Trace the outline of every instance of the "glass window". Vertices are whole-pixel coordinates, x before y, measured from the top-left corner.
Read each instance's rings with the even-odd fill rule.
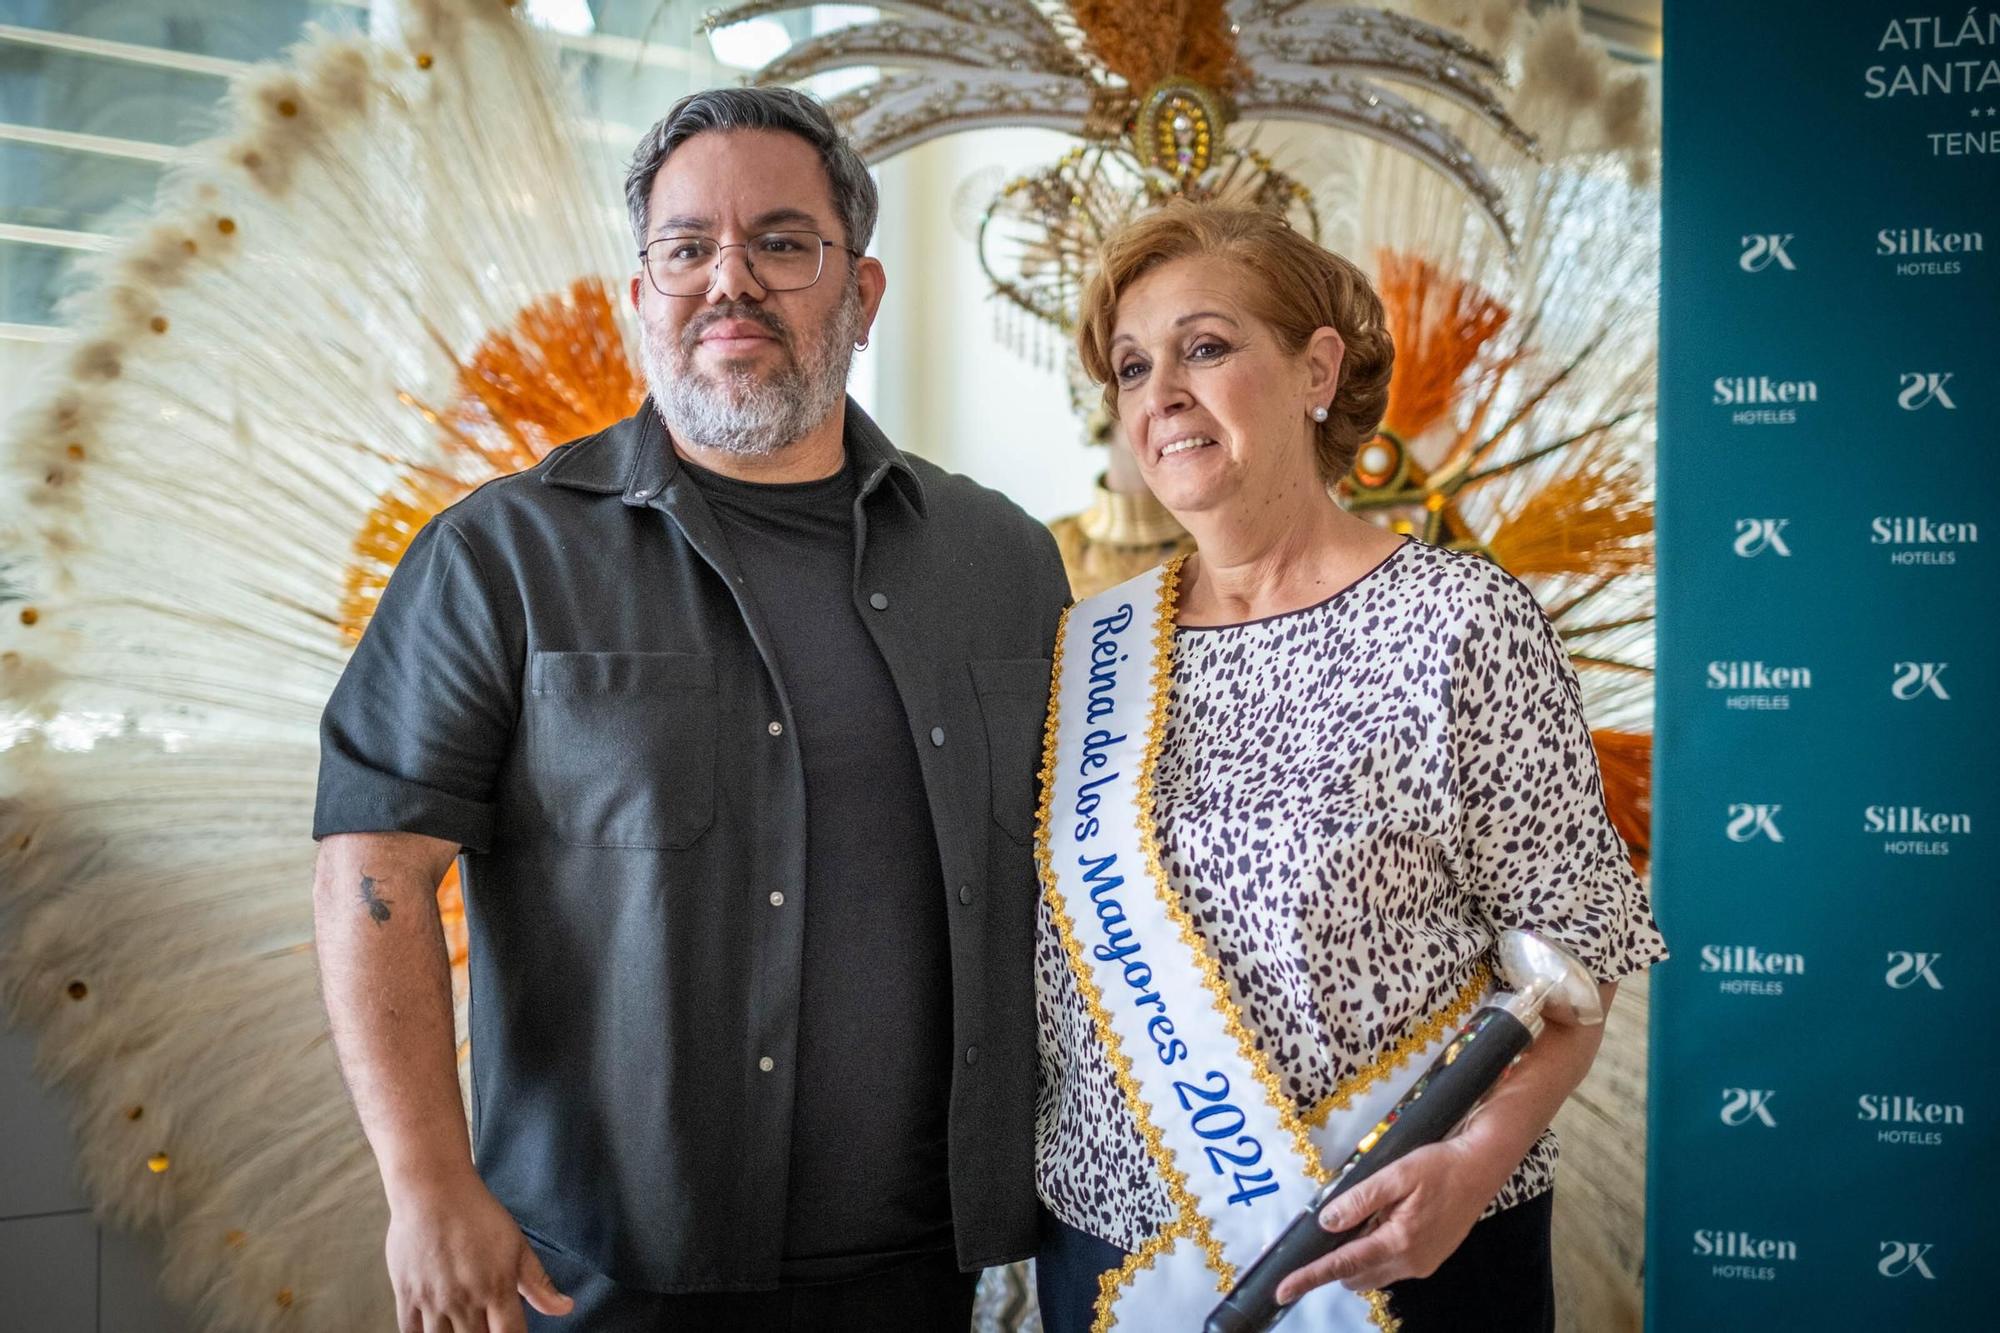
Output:
[[[228,84],[222,75],[145,66],[123,61],[0,40],[0,121],[29,127],[180,146],[191,144],[213,132],[212,108]]]
[[[151,204],[163,169],[146,150],[187,146],[212,134],[230,70],[219,62],[245,63],[278,58],[310,22],[336,30],[366,27],[371,0],[0,0],[0,24],[57,37],[54,43],[26,34],[0,37],[0,225],[101,235]],[[731,84],[802,36],[874,13],[854,6],[825,6],[769,16],[725,35],[724,52],[735,64],[718,62],[697,24],[720,0],[521,0],[529,17],[553,35],[580,99],[587,143],[599,148],[607,213],[622,218],[621,165],[640,136],[677,98],[696,88]],[[0,233],[0,323],[50,324],[76,250]],[[74,135],[110,141],[94,152],[65,140]],[[156,53],[155,62],[117,58],[124,47]],[[133,156],[117,155],[120,142],[131,144]]]
[[[298,40],[307,22],[331,28],[357,29],[367,24],[367,0],[276,0],[220,2],[213,0],[10,0],[0,8],[1,21],[24,27],[190,55],[246,62],[266,60]]]
[[[155,196],[164,166],[158,163],[24,143],[0,141],[0,223],[86,232],[107,232],[120,218],[146,207]]]

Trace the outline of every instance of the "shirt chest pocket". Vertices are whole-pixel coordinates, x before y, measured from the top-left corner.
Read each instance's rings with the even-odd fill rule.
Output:
[[[567,844],[599,847],[686,848],[698,840],[713,822],[715,810],[717,688],[712,657],[693,654],[620,652],[536,652],[531,655],[523,721],[526,780],[554,837]]]
[[[985,729],[989,759],[993,819],[1007,834],[1024,845],[1033,839],[1052,665],[1049,660],[1021,659],[973,661],[970,665]]]

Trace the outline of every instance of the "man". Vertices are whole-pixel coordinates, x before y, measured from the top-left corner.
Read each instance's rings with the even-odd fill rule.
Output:
[[[1005,499],[896,450],[843,392],[852,346],[865,343],[886,279],[867,249],[878,205],[866,168],[816,102],[790,90],[723,90],[686,97],[642,142],[626,183],[642,263],[631,284],[652,396],[635,416],[473,494],[414,540],[325,712],[316,828],[318,944],[332,1031],[391,1204],[387,1259],[404,1329],[965,1329],[978,1270],[1033,1251],[1032,811],[1052,639],[1068,589],[1049,535]],[[467,1139],[454,1070],[451,1001],[433,890],[459,856],[471,935],[472,1139]]]

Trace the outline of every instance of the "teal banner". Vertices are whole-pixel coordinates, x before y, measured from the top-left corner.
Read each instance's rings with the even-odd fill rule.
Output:
[[[1983,1037],[2000,996],[2000,588],[1994,548],[2000,528],[2000,7],[1920,13],[1904,4],[1826,0],[1682,3],[1666,7],[1659,504],[1660,571],[1654,869],[1657,912],[1674,954],[1652,982],[1647,1304],[1653,1330],[1992,1328],[1991,1282],[1999,1271],[2000,1064]]]

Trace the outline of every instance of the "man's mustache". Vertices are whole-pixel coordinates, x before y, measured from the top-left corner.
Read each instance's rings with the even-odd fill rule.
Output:
[[[708,308],[689,322],[680,334],[680,346],[684,355],[691,355],[707,329],[724,320],[737,320],[755,323],[776,339],[787,352],[792,350],[791,331],[782,319],[754,304],[732,301]]]

